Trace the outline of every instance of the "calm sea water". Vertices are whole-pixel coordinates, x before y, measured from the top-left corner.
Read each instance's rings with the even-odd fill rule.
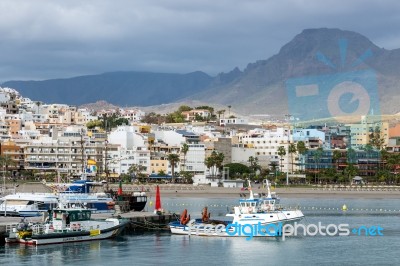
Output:
[[[367,226],[378,225],[384,228],[382,236],[360,236],[356,235],[327,237],[319,236],[304,236],[292,237],[285,240],[274,238],[255,238],[248,241],[243,238],[225,238],[185,236],[171,235],[167,232],[150,232],[125,234],[115,239],[92,242],[76,243],[34,247],[16,245],[0,247],[0,265],[158,265],[287,265],[399,265],[400,235],[400,200],[370,199],[285,199],[281,202],[286,205],[309,207],[313,209],[303,211],[306,216],[302,223],[308,224],[321,222],[326,225],[330,224],[348,223],[352,229],[363,225]],[[236,203],[236,199],[215,199],[171,198],[163,200],[163,208],[179,213],[186,208],[193,217],[199,217],[204,206],[208,206],[213,218],[223,218],[227,210]],[[328,208],[340,208],[345,203],[350,210],[346,212],[335,210],[328,210]]]

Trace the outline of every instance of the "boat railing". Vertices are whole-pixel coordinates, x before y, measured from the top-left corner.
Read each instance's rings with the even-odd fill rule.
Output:
[[[43,234],[45,231],[45,225],[43,224],[34,224],[31,226],[32,232],[33,234],[38,235]]]
[[[14,223],[12,224],[6,224],[6,233],[10,233],[10,232],[14,231],[14,228],[16,231],[19,225],[19,223]]]
[[[299,206],[287,206],[279,204],[276,204],[274,208],[276,209],[274,210],[298,210],[299,208]]]

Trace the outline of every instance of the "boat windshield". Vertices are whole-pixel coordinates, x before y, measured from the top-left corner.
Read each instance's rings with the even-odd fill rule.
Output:
[[[250,202],[240,202],[240,206],[243,207],[254,207],[256,206],[256,202],[252,201]]]
[[[264,204],[267,205],[274,205],[275,201],[276,200],[264,200]]]

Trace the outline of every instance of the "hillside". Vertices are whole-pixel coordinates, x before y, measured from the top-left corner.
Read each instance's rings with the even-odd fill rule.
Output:
[[[400,111],[398,104],[400,97],[399,91],[400,65],[400,49],[389,51],[378,47],[365,37],[355,32],[324,28],[305,30],[280,49],[279,53],[266,60],[262,60],[249,64],[243,72],[235,71],[235,77],[230,76],[230,83],[214,86],[206,91],[201,92],[191,97],[191,99],[202,100],[228,105],[232,105],[232,109],[240,113],[251,114],[257,113],[278,114],[285,114],[289,112],[286,90],[286,82],[292,78],[298,78],[347,72],[369,69],[374,71],[377,75],[378,82],[379,104],[383,113],[394,113]],[[345,62],[341,62],[340,48],[338,43],[341,38],[347,40],[347,49],[345,49]],[[334,69],[318,60],[318,54],[323,54],[337,67]],[[355,67],[352,65],[368,50],[372,51],[372,56],[365,58],[363,63]],[[314,102],[316,111],[323,107],[317,105],[324,105],[328,103]]]
[[[277,54],[267,59],[248,64],[243,71],[236,68],[229,72],[212,77],[202,72],[196,72],[185,74],[174,74],[139,72],[116,72],[65,79],[58,79],[39,81],[10,81],[1,85],[17,89],[25,97],[50,103],[63,103],[78,105],[104,100],[112,104],[122,106],[153,106],[194,101],[224,107],[230,105],[233,112],[243,114],[287,114],[293,112],[293,105],[297,104],[296,99],[287,95],[287,86],[293,78],[308,78],[331,76],[368,70],[372,72],[377,83],[372,85],[374,93],[369,96],[375,113],[380,109],[382,113],[390,114],[399,112],[398,102],[400,101],[400,49],[388,50],[378,47],[366,37],[356,32],[334,29],[321,28],[304,30],[281,48]],[[313,113],[323,112],[328,107],[327,99],[302,103],[297,109],[310,108]],[[339,99],[347,111],[351,112],[359,106],[359,94],[354,100],[351,95],[345,95]],[[346,44],[339,45],[340,40],[346,40]],[[352,83],[357,77],[348,77]],[[334,81],[330,80],[332,84],[343,81],[338,80]],[[349,94],[355,88],[348,88]],[[161,108],[167,111],[168,105]],[[330,93],[321,91],[324,95]]]
[[[24,97],[28,97],[34,100],[39,100],[48,103],[63,103],[73,105],[79,105],[104,100],[114,105],[123,106],[142,105],[140,106],[153,105],[174,102],[182,98],[189,96],[202,90],[208,86],[213,78],[202,72],[196,72],[185,74],[174,74],[142,72],[111,72],[97,75],[80,76],[72,78],[47,80],[41,81],[8,81],[1,85],[4,87],[10,87],[19,91]]]

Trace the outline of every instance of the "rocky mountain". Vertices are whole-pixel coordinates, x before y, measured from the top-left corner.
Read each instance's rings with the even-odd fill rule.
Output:
[[[3,87],[10,87],[15,89],[21,93],[24,97],[28,97],[34,100],[39,100],[48,103],[63,103],[73,105],[79,105],[104,100],[112,104],[120,106],[132,106],[137,105],[144,106],[175,102],[182,98],[187,97],[204,89],[212,82],[213,78],[206,74],[200,71],[186,74],[153,73],[147,72],[111,72],[98,75],[91,75],[62,79],[56,79],[40,81],[8,81],[1,85]]]
[[[194,101],[221,106],[231,106],[232,112],[244,114],[285,114],[293,112],[292,108],[296,101],[292,96],[288,97],[288,84],[294,79],[306,79],[319,78],[318,82],[335,84],[346,80],[357,81],[359,73],[373,72],[377,84],[371,84],[373,93],[369,95],[380,107],[382,113],[395,113],[400,111],[398,104],[400,100],[399,86],[400,82],[400,49],[388,50],[378,47],[367,38],[359,33],[337,29],[320,28],[322,29],[307,29],[303,31],[282,47],[278,53],[268,59],[251,63],[242,71],[236,68],[229,72],[212,77],[202,72],[195,72],[187,74],[174,74],[139,72],[117,72],[71,78],[40,81],[10,81],[1,85],[17,89],[23,96],[42,101],[78,105],[103,100],[115,105],[124,106],[146,106]],[[303,103],[297,107],[311,108],[313,113],[322,111],[329,104],[326,99]],[[349,111],[357,107],[358,102],[348,95],[344,95],[336,100],[346,103]],[[345,79],[333,81],[325,79],[342,75]],[[356,87],[348,90],[356,92]],[[326,86],[325,90],[334,88]],[[356,77],[350,74],[357,73]]]
[[[399,111],[398,103],[400,99],[399,87],[400,75],[400,49],[389,51],[374,45],[369,39],[358,33],[336,29],[308,29],[299,34],[280,49],[279,53],[266,60],[261,60],[247,65],[243,72],[236,70],[226,74],[222,74],[215,78],[212,87],[191,97],[191,99],[206,100],[226,105],[231,105],[233,110],[246,114],[262,113],[273,114],[285,114],[290,111],[286,87],[286,82],[293,78],[307,78],[315,76],[330,75],[368,69],[376,73],[378,82],[377,86],[380,108],[383,113],[393,113]],[[224,78],[229,76],[229,81],[224,84],[214,83]],[[323,107],[319,106],[327,103],[314,102],[316,111]]]

